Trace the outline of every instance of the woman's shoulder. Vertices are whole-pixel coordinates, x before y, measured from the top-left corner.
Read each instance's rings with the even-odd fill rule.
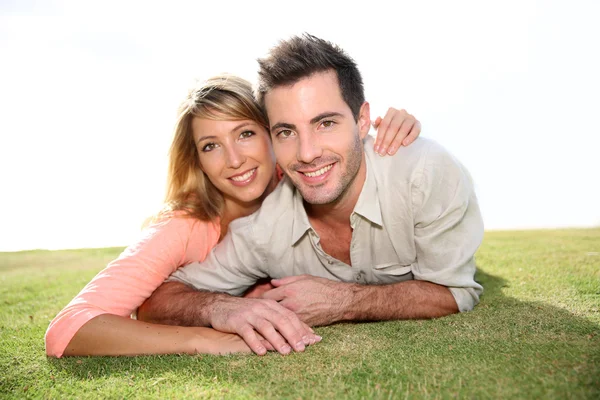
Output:
[[[170,211],[151,218],[144,226],[139,240],[127,248],[129,252],[165,251],[169,249],[179,254],[182,264],[203,260],[208,253],[217,243],[220,235],[220,225],[218,220],[206,221],[196,218],[183,211]]]

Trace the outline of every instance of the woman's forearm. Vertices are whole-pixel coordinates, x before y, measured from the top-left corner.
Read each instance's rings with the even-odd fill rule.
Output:
[[[64,352],[63,356],[103,356],[163,354],[172,354],[179,353],[194,354],[198,353],[219,354],[242,352],[250,352],[244,341],[237,335],[220,332],[210,328],[198,327],[186,327],[158,325],[109,314],[102,314],[90,320],[80,328],[69,343]]]

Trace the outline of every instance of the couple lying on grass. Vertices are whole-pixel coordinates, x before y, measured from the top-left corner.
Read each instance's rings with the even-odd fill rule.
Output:
[[[256,352],[277,351],[286,355],[322,340],[310,327],[342,321],[364,321],[439,317],[474,308],[483,288],[474,281],[474,254],[483,237],[483,225],[470,176],[463,166],[438,144],[419,137],[419,123],[408,113],[392,109],[373,124],[379,127],[376,142],[368,135],[371,123],[369,104],[365,101],[361,75],[354,61],[335,45],[307,34],[280,42],[260,64],[256,97],[247,82],[234,76],[216,76],[190,92],[180,109],[170,153],[166,206],[140,238],[94,278],[51,323],[46,334],[46,353],[51,356]],[[129,317],[137,310],[137,320]]]

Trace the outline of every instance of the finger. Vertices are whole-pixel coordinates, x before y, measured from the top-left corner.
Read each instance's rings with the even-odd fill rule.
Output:
[[[390,122],[382,138],[382,142],[380,146],[379,153],[381,155],[387,154],[390,145],[399,132],[406,118],[407,114],[405,110],[400,110],[390,109],[385,117],[390,119]],[[407,130],[405,137],[408,132]]]
[[[319,342],[322,338],[316,334],[312,328],[304,321],[302,320],[302,316],[296,312],[297,305],[293,303],[292,299],[286,298],[277,303],[276,303],[278,307],[282,307],[281,313],[288,319],[293,326],[295,330],[302,335],[302,340],[306,346],[312,344]]]
[[[372,124],[373,128],[377,129],[380,124],[382,120],[382,118],[381,117],[377,117],[375,121],[372,121]]]
[[[280,334],[273,324],[273,321],[262,318],[260,318],[255,321],[254,327],[257,332],[273,345],[274,349],[278,351],[281,355],[286,355],[293,351],[289,341]],[[299,351],[303,351],[305,346],[302,342],[298,347],[298,340],[290,343],[295,343],[294,350]],[[277,319],[274,320],[277,324]]]
[[[298,275],[294,276],[290,276],[282,278],[276,279],[271,280],[271,284],[276,287],[278,287],[292,283],[301,280],[305,279],[309,276],[307,275]]]
[[[284,293],[284,288],[275,288],[263,293],[262,296],[263,299],[268,299],[276,301],[280,301],[284,299],[285,297],[283,291]]]
[[[275,349],[270,342],[269,342],[263,337],[258,333],[256,333],[256,334],[258,338],[261,342],[267,349],[269,351],[276,351]]]
[[[414,120],[406,119],[402,124],[399,129],[389,146],[387,150],[387,154],[394,155],[401,145],[402,145],[403,141],[408,135],[414,125]]]
[[[381,155],[385,155],[386,154],[384,150],[384,145],[386,138],[393,129],[392,124],[398,112],[399,111],[393,108],[389,108],[384,117],[378,130],[377,135],[377,140],[379,144],[377,148],[376,152]]]
[[[381,154],[380,151],[382,143],[389,126],[391,119],[390,113],[391,109],[389,109],[383,119],[379,117],[377,118],[381,120],[378,126],[374,149],[376,153]]]
[[[421,124],[418,120],[413,126],[408,136],[404,139],[402,143],[405,147],[409,145],[420,135],[421,131]]]
[[[307,324],[305,322],[301,321],[302,324],[304,328],[309,330],[311,334],[306,336],[305,342],[305,344],[308,339],[308,345],[311,345],[319,342],[323,339],[320,335],[316,334],[314,330]]]
[[[237,332],[239,336],[243,339],[253,352],[259,355],[264,355],[267,351],[267,347],[263,345],[261,339],[259,339],[256,333],[252,327],[248,323],[240,328]]]
[[[274,301],[271,301],[267,304],[272,308],[273,312],[268,317],[270,322],[274,325],[277,330],[294,349],[296,351],[304,351],[306,345],[318,340],[318,339],[311,329],[301,321],[297,314]]]
[[[272,344],[265,339],[263,339],[262,338],[261,343],[267,350],[268,351],[276,351],[276,349],[271,345]]]

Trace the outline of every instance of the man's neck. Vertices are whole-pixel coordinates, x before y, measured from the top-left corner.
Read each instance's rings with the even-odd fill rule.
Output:
[[[356,175],[345,191],[335,202],[321,205],[315,205],[304,202],[304,206],[310,221],[317,220],[322,223],[330,225],[342,225],[349,224],[350,217],[357,203],[366,179],[366,162],[364,152],[363,154],[360,167]]]

